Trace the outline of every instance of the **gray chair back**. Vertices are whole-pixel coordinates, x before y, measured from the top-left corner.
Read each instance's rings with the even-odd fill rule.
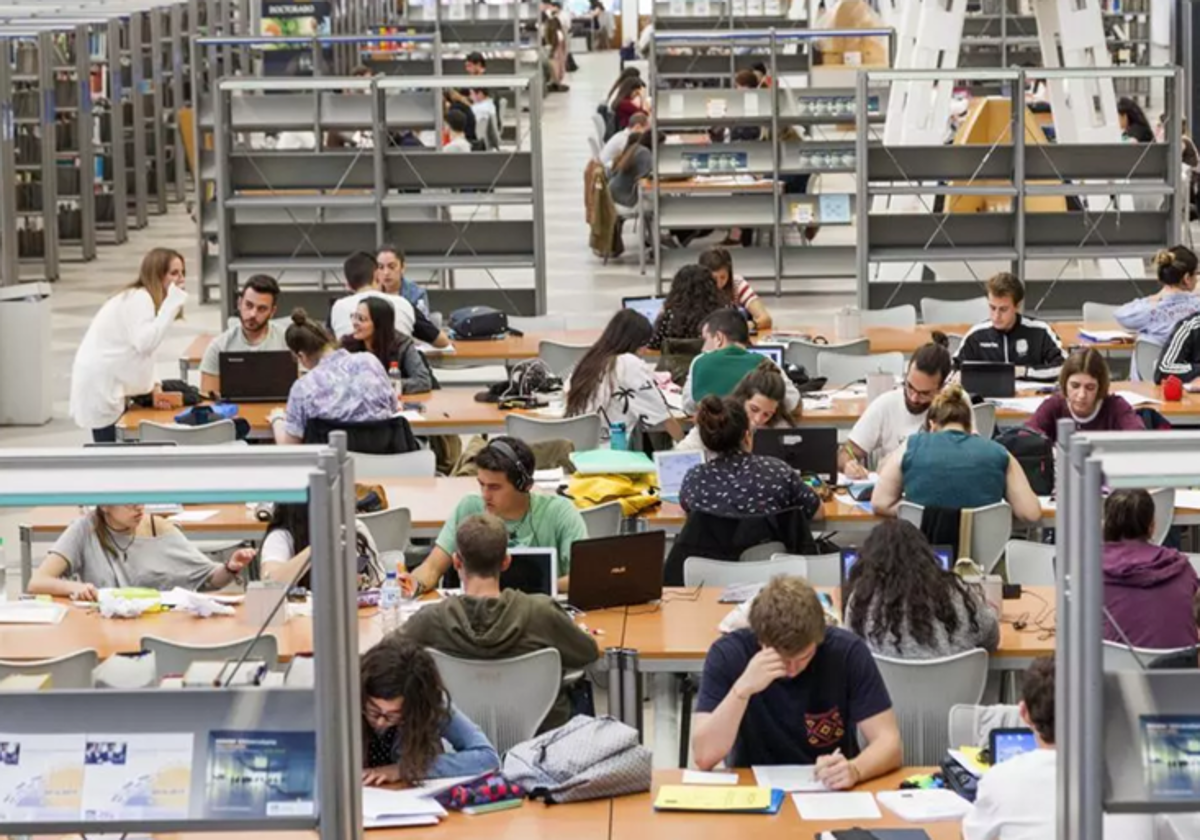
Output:
[[[944,758],[947,748],[947,725],[950,709],[957,704],[978,704],[982,698],[988,674],[988,653],[980,648],[953,656],[930,660],[907,660],[875,655],[875,659],[888,690],[899,724],[905,763],[916,765],[937,765]]]
[[[372,513],[361,514],[356,517],[367,530],[375,544],[377,550],[381,555],[385,552],[403,552],[408,548],[412,529],[411,512],[406,508],[390,508]]]
[[[580,345],[570,345],[551,340],[541,340],[539,344],[538,356],[547,366],[555,376],[567,379],[574,368],[591,347]]]
[[[100,662],[96,649],[83,649],[73,653],[50,659],[34,661],[12,661],[0,660],[0,680],[15,675],[47,675],[50,679],[50,689],[55,690],[90,689],[94,687],[93,672]]]
[[[864,327],[889,327],[907,329],[915,328],[917,321],[917,312],[915,307],[909,303],[904,305],[878,310],[861,310],[861,322]]]
[[[278,662],[278,643],[274,635],[264,635],[256,640],[252,637],[216,645],[193,645],[151,636],[141,637],[140,650],[155,654],[157,679],[161,681],[167,675],[183,675],[194,662],[209,661],[235,661],[240,660],[248,645],[252,645],[247,660],[259,660],[265,662],[269,668],[275,668]]]
[[[419,449],[405,453],[380,455],[360,453],[349,453],[354,462],[356,479],[361,480],[368,480],[394,478],[430,478],[436,476],[436,455],[431,449]]]
[[[143,421],[139,424],[139,439],[144,442],[153,443],[168,442],[183,446],[210,445],[220,445],[234,443],[236,439],[236,427],[232,419],[223,419],[203,426],[189,426]]]
[[[623,517],[620,502],[613,501],[580,510],[581,515],[587,528],[588,537],[592,539],[606,537],[619,536]]]
[[[1135,341],[1133,351],[1133,367],[1140,381],[1154,382],[1158,361],[1163,349],[1160,345],[1139,337]]]
[[[824,353],[835,353],[843,355],[864,356],[868,355],[870,347],[868,339],[864,337],[853,341],[840,343],[820,344],[800,339],[794,339],[787,342],[784,353],[785,362],[802,367],[812,376],[816,376],[819,354]]]
[[[950,300],[930,298],[921,298],[920,303],[923,324],[942,324],[975,323],[985,320],[990,316],[986,296],[963,300]]]
[[[570,418],[546,420],[515,414],[508,414],[505,418],[505,435],[518,438],[528,443],[552,440],[569,440],[577,452],[597,449],[600,445],[602,424],[598,414],[588,414]]]

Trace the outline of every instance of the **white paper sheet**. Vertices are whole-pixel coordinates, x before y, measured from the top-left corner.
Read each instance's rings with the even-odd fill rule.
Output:
[[[760,765],[752,767],[756,782],[761,787],[782,790],[789,793],[798,792],[817,792],[826,790],[825,785],[814,778],[815,765]]]
[[[12,601],[0,603],[0,624],[56,624],[61,622],[66,614],[66,608],[58,604],[32,601]]]
[[[1177,489],[1175,492],[1175,507],[1191,510],[1200,510],[1200,490],[1183,490]]]
[[[364,786],[362,792],[364,827],[374,827],[435,824],[440,818],[447,816],[445,809],[435,800],[423,791],[415,790],[389,790],[381,788]]]
[[[1132,342],[1135,336],[1129,332],[1122,330],[1101,330],[1085,328],[1079,331],[1080,337],[1096,343],[1117,342]]]
[[[218,510],[186,510],[174,515],[169,518],[169,521],[177,523],[197,523],[206,521],[217,515]]]
[[[830,793],[797,793],[792,795],[792,799],[802,819],[809,821],[855,820],[881,819],[882,815],[871,793],[861,792],[832,792]]]
[[[912,822],[955,821],[962,819],[971,810],[971,804],[950,790],[942,789],[915,790],[903,790],[881,791],[875,795],[878,803],[904,820]]]
[[[1022,413],[1033,414],[1047,397],[1041,396],[1032,396],[1028,397],[1018,397],[988,400],[994,403],[1000,408]]]
[[[1123,398],[1128,402],[1130,406],[1136,408],[1143,405],[1160,404],[1161,400],[1135,392],[1126,390],[1116,391],[1115,395]]]
[[[710,785],[729,785],[736,786],[739,780],[738,773],[707,772],[692,770],[685,770],[682,779],[683,784]]]

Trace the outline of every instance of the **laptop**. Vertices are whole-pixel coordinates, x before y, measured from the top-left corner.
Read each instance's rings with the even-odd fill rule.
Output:
[[[970,396],[982,398],[1010,398],[1015,396],[1015,366],[1007,363],[976,361],[963,361],[961,369],[961,386]]]
[[[222,399],[232,402],[283,402],[287,400],[291,386],[297,380],[297,362],[291,351],[260,351],[256,352],[224,352],[219,355],[220,388]]]
[[[1027,728],[997,728],[990,731],[989,736],[989,749],[992,766],[1000,764],[1011,758],[1038,749],[1037,743],[1033,731]]]
[[[848,547],[841,550],[840,571],[842,588],[846,586],[850,572],[854,565],[859,559],[860,551],[859,547]],[[954,562],[952,556],[953,551],[951,546],[945,545],[933,545],[932,548],[937,564],[942,571],[949,571],[953,568]]]
[[[509,568],[501,573],[500,584],[501,589],[516,589],[529,594],[544,594],[553,598],[558,596],[558,566],[557,549],[536,547],[513,547],[508,550],[511,561]]]
[[[705,455],[704,451],[660,451],[654,453],[654,460],[659,486],[659,497],[665,501],[674,503],[678,502],[683,478],[691,468],[704,463]]]
[[[577,541],[573,544],[568,602],[577,609],[588,610],[643,604],[662,599],[666,536],[662,529],[626,535]]]
[[[785,349],[783,345],[765,344],[750,345],[746,349],[750,352],[770,359],[778,367],[782,370],[784,362],[784,353]]]
[[[753,454],[779,458],[798,472],[817,475],[826,482],[835,481],[837,476],[838,433],[835,427],[799,427],[795,428],[760,428],[753,432]]]
[[[651,324],[655,323],[662,309],[665,299],[651,296],[622,297],[622,309],[632,309],[640,313],[649,320]]]

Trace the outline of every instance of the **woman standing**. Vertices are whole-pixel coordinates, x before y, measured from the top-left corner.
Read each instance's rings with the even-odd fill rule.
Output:
[[[547,17],[544,26],[544,43],[549,54],[552,81],[547,90],[553,92],[564,92],[570,89],[564,83],[566,77],[567,69],[568,38],[561,22],[557,15],[552,14]]]
[[[390,371],[393,364],[399,367],[403,394],[429,392],[432,388],[432,376],[425,361],[412,338],[396,330],[394,308],[385,298],[370,296],[360,301],[352,318],[353,330],[351,335],[342,339],[342,347],[352,353],[369,352],[377,358],[386,370]]]
[[[155,408],[167,408],[154,377],[154,355],[164,339],[171,324],[179,315],[187,299],[184,287],[185,264],[182,255],[172,249],[154,248],[143,259],[137,280],[105,303],[92,321],[79,347],[73,363],[70,399],[70,416],[80,428],[91,430],[94,442],[115,442],[117,421],[125,411],[128,398],[149,393],[155,395]]]

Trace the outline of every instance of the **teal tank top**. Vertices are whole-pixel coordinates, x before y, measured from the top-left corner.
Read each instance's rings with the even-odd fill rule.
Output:
[[[981,507],[1005,500],[1006,478],[1009,459],[1008,452],[997,442],[955,430],[915,435],[908,438],[902,464],[904,498],[921,506],[959,509]]]

